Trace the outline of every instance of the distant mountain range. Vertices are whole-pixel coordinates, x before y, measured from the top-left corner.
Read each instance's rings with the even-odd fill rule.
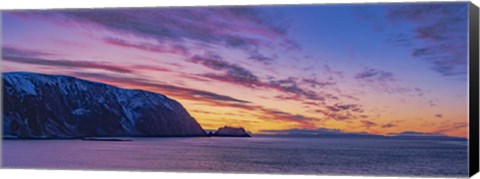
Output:
[[[313,138],[360,138],[367,139],[365,138],[386,139],[393,139],[416,140],[447,140],[466,141],[466,138],[446,136],[438,134],[434,134],[415,132],[408,131],[406,132],[392,134],[388,136],[382,135],[378,135],[366,133],[356,133],[342,132],[337,130],[325,129],[310,130],[306,129],[288,129],[286,130],[270,130],[260,131],[264,133],[255,134],[254,136],[261,137],[261,136],[266,137],[290,137]]]
[[[108,137],[115,136],[206,136],[205,132],[195,119],[191,117],[180,103],[161,94],[140,90],[134,90],[124,89],[100,83],[88,81],[68,76],[39,74],[22,72],[2,73],[3,85],[3,129],[4,137],[33,138],[74,138],[96,136]]]

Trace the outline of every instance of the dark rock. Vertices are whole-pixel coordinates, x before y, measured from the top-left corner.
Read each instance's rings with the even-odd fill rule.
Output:
[[[246,131],[244,128],[237,128],[226,126],[220,128],[211,136],[224,137],[251,137]]]

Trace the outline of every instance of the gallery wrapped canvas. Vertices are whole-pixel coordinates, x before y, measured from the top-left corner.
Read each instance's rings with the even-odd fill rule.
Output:
[[[1,51],[2,73],[2,168],[200,172],[338,175],[468,177],[478,172],[478,100],[478,8],[470,2],[429,2],[425,3],[386,3],[168,7],[17,10],[2,11],[2,34]]]

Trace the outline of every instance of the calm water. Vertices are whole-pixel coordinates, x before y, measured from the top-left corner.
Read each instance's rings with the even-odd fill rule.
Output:
[[[385,175],[467,176],[467,141],[445,141],[370,139],[330,139],[308,138],[278,138],[254,137],[252,138],[136,138],[130,142],[63,140],[3,140],[2,166],[8,168],[41,168],[131,170],[224,172],[245,173],[284,173],[309,174]]]

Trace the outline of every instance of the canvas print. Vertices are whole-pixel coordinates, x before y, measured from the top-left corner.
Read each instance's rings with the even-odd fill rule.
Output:
[[[103,170],[306,174],[327,175],[430,176],[455,177],[468,177],[468,14],[469,4],[465,2],[433,2],[429,3],[399,3],[236,6],[117,8],[26,10],[3,11],[1,52],[2,74],[2,168],[12,168]]]

